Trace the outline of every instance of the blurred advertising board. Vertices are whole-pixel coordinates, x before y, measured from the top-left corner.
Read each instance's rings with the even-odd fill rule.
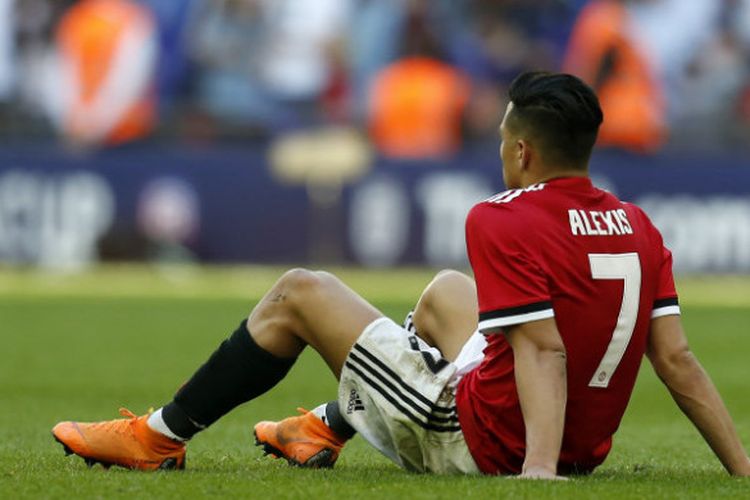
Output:
[[[376,160],[353,179],[329,184],[281,179],[270,170],[267,149],[260,147],[180,148],[140,146],[84,155],[54,148],[6,147],[0,154],[0,263],[60,268],[78,268],[100,260],[140,260],[319,264],[348,263],[374,267],[400,265],[465,266],[464,218],[473,204],[503,189],[495,147],[475,151],[441,162],[401,162]],[[649,213],[674,253],[678,273],[750,273],[750,159],[729,155],[638,157],[615,152],[598,152],[592,162],[592,175],[596,184],[642,206]]]

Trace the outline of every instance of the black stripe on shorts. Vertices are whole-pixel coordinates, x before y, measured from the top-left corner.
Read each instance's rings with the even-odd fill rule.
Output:
[[[416,390],[404,382],[398,375],[379,359],[360,345],[355,343],[353,347],[352,353],[356,350],[357,352],[362,354],[370,361],[386,373],[406,391],[408,392],[418,400],[430,408],[432,412],[441,413],[454,413],[456,409],[455,406],[448,408],[435,405]]]
[[[455,413],[455,407],[451,408],[451,413],[447,416],[443,417],[434,415],[426,410],[416,402],[407,396],[402,392],[390,381],[375,369],[351,351],[349,358],[353,365],[355,363],[359,368],[367,372],[385,386],[391,395],[399,398],[402,402],[406,403],[424,417],[437,423],[457,423],[458,419]]]
[[[457,425],[456,426],[444,427],[433,424],[429,422],[424,422],[406,408],[376,382],[369,377],[359,368],[349,361],[345,361],[345,365],[360,377],[366,383],[378,392],[397,409],[415,423],[424,429],[439,432],[456,432],[461,431],[461,427]]]

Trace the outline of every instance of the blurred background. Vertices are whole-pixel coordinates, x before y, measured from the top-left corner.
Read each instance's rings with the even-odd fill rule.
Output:
[[[606,116],[591,171],[597,184],[646,209],[673,249],[678,273],[750,273],[750,0],[266,0],[0,0],[0,267],[76,271],[100,262],[309,264],[465,266],[463,221],[470,206],[502,188],[496,131],[506,104],[505,90],[518,72],[535,69],[562,70],[579,75],[597,90]]]

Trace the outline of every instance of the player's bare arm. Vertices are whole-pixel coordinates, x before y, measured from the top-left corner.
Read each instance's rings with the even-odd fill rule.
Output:
[[[526,454],[521,477],[549,479],[557,478],[557,467],[563,434],[567,393],[565,348],[553,318],[516,325],[506,329],[506,336],[513,350],[515,365],[515,378],[526,430]]]
[[[678,315],[659,317],[652,321],[647,354],[657,374],[667,387],[676,403],[699,431],[729,473],[738,476],[750,476],[750,460],[740,441],[729,413],[721,397],[708,375],[690,349]]]

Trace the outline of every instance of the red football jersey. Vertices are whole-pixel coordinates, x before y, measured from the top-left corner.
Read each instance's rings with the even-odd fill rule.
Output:
[[[647,344],[650,321],[654,317],[680,313],[673,281],[671,253],[664,247],[661,235],[641,209],[595,187],[586,176],[555,179],[523,189],[505,191],[473,207],[466,221],[466,236],[468,252],[477,285],[479,305],[479,330],[489,337],[482,364],[462,378],[457,391],[458,415],[467,443],[480,470],[490,474],[519,474],[525,456],[525,429],[515,384],[513,352],[501,331],[503,327],[546,318],[554,318],[567,352],[567,402],[564,434],[558,470],[562,473],[587,473],[604,461],[628,403]]]

